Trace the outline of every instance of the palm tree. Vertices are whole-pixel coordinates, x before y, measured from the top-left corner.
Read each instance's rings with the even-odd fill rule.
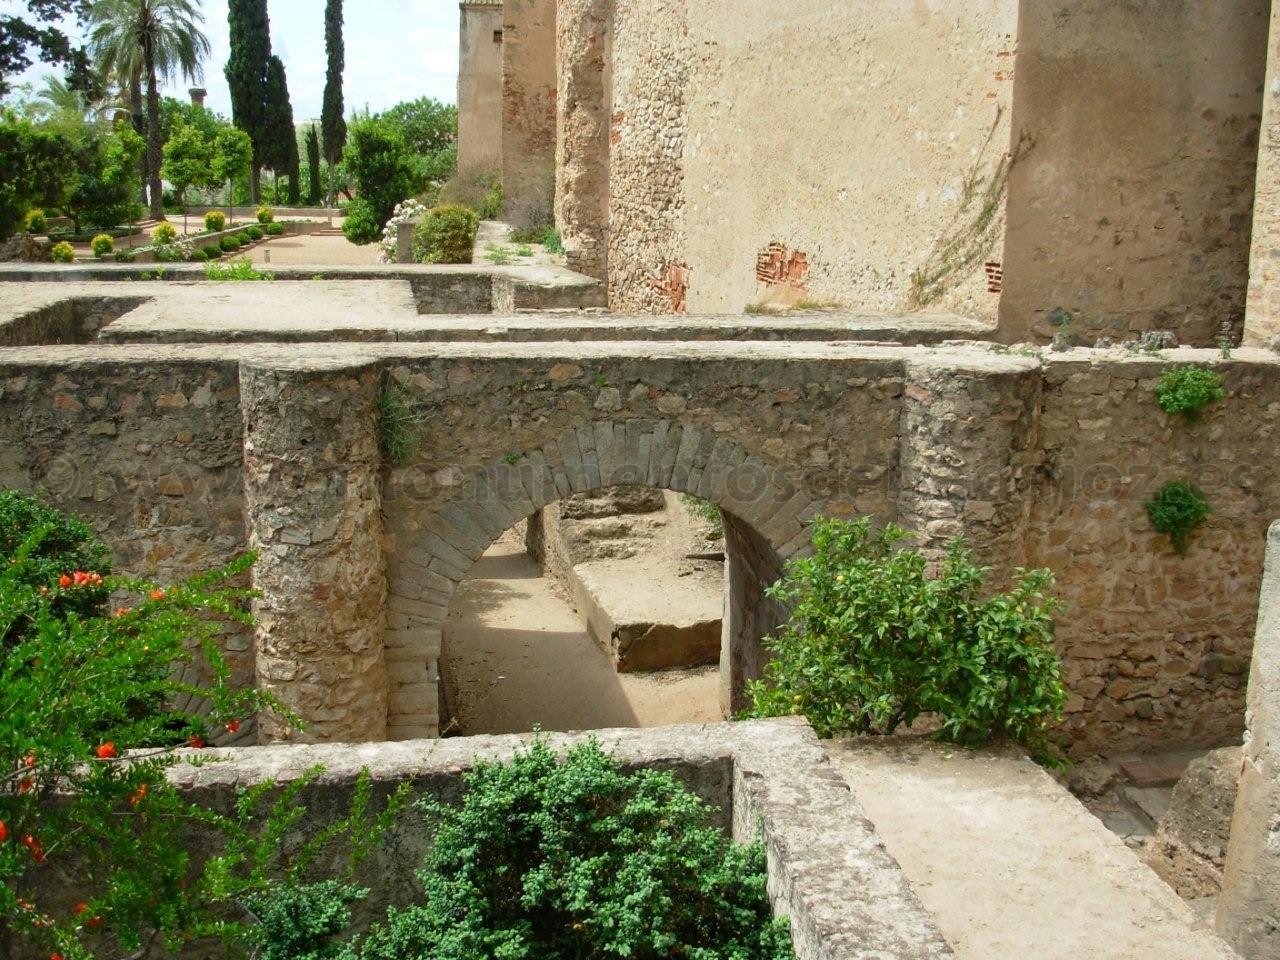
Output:
[[[204,19],[197,0],[92,0],[85,17],[89,25],[88,42],[91,56],[98,67],[121,78],[138,78],[146,87],[148,191],[151,217],[163,220],[163,208],[160,173],[161,157],[161,115],[159,83],[178,74],[194,84],[202,80],[201,60],[211,51],[209,41],[202,31]]]

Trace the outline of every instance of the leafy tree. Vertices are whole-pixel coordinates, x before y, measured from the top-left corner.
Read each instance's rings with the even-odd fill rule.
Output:
[[[26,0],[26,15],[10,13],[0,14],[0,97],[9,94],[12,88],[8,78],[21,73],[33,64],[32,53],[42,62],[67,67],[70,86],[86,89],[92,84],[88,56],[84,49],[76,47],[58,25],[66,16],[83,14],[87,0]]]
[[[162,156],[160,81],[179,75],[195,83],[202,77],[201,61],[210,51],[209,41],[201,30],[204,20],[198,0],[92,0],[87,12],[87,19],[90,26],[89,47],[97,63],[123,77],[139,76],[146,90],[148,194],[151,217],[163,220],[163,202],[160,171]]]
[[[172,185],[185,214],[187,190],[191,187],[215,187],[221,182],[215,164],[215,141],[197,126],[184,124],[177,127],[164,147],[162,170],[164,176]]]
[[[138,162],[145,149],[145,143],[125,120],[119,120],[110,132],[96,132],[92,140],[78,152],[78,175],[73,180],[65,205],[78,230],[85,224],[91,227],[107,229],[136,219],[140,211],[136,198],[134,177]]]
[[[313,124],[308,127],[306,135],[306,148],[308,164],[308,191],[307,200],[310,205],[317,205],[321,200],[321,150],[317,126]]]
[[[369,933],[362,960],[487,960],[506,957],[533,960],[632,958],[636,960],[794,960],[787,920],[771,917],[762,845],[737,846],[710,822],[710,808],[667,772],[649,770],[628,774],[593,741],[573,749],[562,763],[544,741],[536,741],[507,763],[480,763],[466,778],[466,792],[460,807],[423,804],[434,829],[434,842],[418,878],[424,894],[421,904],[390,912],[389,920]]]
[[[235,181],[249,174],[253,163],[253,148],[249,135],[239,128],[228,126],[217,131],[214,142],[214,173],[219,183]]]
[[[862,733],[887,734],[927,713],[939,715],[942,738],[973,745],[1000,733],[1027,744],[1045,760],[1051,759],[1046,738],[1050,725],[1060,718],[1067,696],[1060,678],[1060,662],[1052,642],[1057,601],[1047,594],[1053,579],[1048,570],[1023,572],[1009,591],[983,597],[984,572],[959,540],[951,545],[936,577],[928,576],[928,561],[920,551],[900,548],[907,533],[891,525],[874,533],[868,519],[849,521],[819,518],[813,525],[813,556],[788,561],[783,577],[768,593],[791,610],[791,620],[765,642],[775,658],[766,666],[765,679],[749,685],[754,716],[805,715],[822,737]]]
[[[35,127],[28,121],[19,119],[11,113],[0,112],[0,239],[6,239],[23,226],[29,209],[62,205],[68,185],[76,175],[76,156],[74,144],[63,134]]]
[[[457,163],[458,114],[456,106],[444,104],[432,98],[426,97],[415,100],[403,102],[392,107],[380,115],[382,119],[398,128],[414,156],[415,174],[420,189],[444,181],[455,172]]]
[[[251,199],[254,204],[261,203],[261,169],[270,165],[272,132],[268,121],[267,76],[271,58],[270,26],[266,0],[229,0],[228,15],[231,51],[224,72],[230,88],[234,123],[250,136],[254,156],[251,169]]]
[[[335,202],[335,190],[333,170],[342,159],[347,136],[347,128],[344,114],[343,77],[345,58],[343,31],[343,0],[326,0],[325,15],[325,40],[327,60],[326,81],[323,97],[321,124],[322,128],[324,155],[330,167],[330,181],[328,199],[330,206]]]
[[[379,232],[398,203],[418,191],[412,153],[399,127],[381,117],[362,118],[352,124],[349,131],[344,163],[356,185],[359,197],[367,203]]]

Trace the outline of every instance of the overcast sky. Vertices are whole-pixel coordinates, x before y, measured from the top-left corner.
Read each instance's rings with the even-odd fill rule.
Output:
[[[344,92],[347,112],[367,106],[376,112],[402,101],[428,95],[449,103],[456,102],[459,15],[457,0],[346,0],[344,5],[346,61]],[[320,117],[326,66],[323,30],[324,0],[269,0],[273,49],[285,63],[295,118],[299,122]],[[205,31],[213,48],[205,67],[204,85],[209,91],[207,106],[230,117],[230,102],[223,70],[229,51],[226,0],[203,0]],[[38,64],[16,82],[30,82],[38,86],[51,68]],[[26,4],[15,0],[0,0],[0,11],[22,13]],[[173,84],[165,92],[185,99],[188,83]]]

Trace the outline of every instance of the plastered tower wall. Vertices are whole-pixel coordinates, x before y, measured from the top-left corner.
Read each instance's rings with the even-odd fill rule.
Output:
[[[466,172],[496,170],[502,166],[502,106],[503,9],[502,0],[464,0],[460,5],[460,47],[458,93],[459,123],[459,170]]]
[[[1266,345],[1280,334],[1280,3],[1272,7],[1268,62],[1258,160],[1245,340],[1250,345]]]
[[[1022,0],[1014,115],[1015,133],[1032,144],[1011,175],[1001,326],[1005,340],[1047,339],[1063,331],[1086,343],[1157,328],[1176,331],[1181,341],[1209,347],[1225,328],[1238,339],[1242,328],[1269,6],[1266,0],[1147,0],[1137,4],[1108,0]]]
[[[563,0],[561,18],[561,164],[603,163],[600,120],[609,123],[607,176],[561,178],[563,227],[589,248],[607,244],[612,307],[657,312],[741,311],[749,302],[823,300],[887,312],[918,308],[995,320],[998,296],[989,289],[987,263],[998,261],[1003,237],[1004,170],[1007,164],[1017,16],[1016,0],[966,0],[964,4],[862,0],[834,9],[820,0],[800,0],[781,10],[739,0],[612,3],[606,17],[601,0]],[[606,190],[609,216],[576,218],[576,207],[597,202]]]
[[[554,199],[555,168],[557,75],[556,70],[556,0],[507,0],[503,6],[502,123],[502,167],[506,217],[521,226],[527,222],[539,222],[551,210]]]

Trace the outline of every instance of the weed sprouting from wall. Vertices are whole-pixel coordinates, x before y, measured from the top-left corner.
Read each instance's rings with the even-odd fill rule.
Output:
[[[1189,364],[1164,371],[1154,390],[1158,405],[1166,414],[1182,416],[1187,422],[1194,422],[1205,408],[1225,397],[1221,375],[1210,369]]]
[[[1170,537],[1178,554],[1185,557],[1188,553],[1192,533],[1205,522],[1212,513],[1212,509],[1201,491],[1191,484],[1180,481],[1172,481],[1165,484],[1145,506],[1153,527],[1159,532]]]
[[[379,444],[383,459],[393,465],[402,465],[412,460],[417,451],[424,418],[414,397],[400,384],[391,379],[384,387],[379,397]]]
[[[1024,134],[1010,152],[1001,155],[989,174],[983,172],[988,168],[988,158],[1004,117],[1004,108],[998,106],[996,116],[982,147],[962,183],[958,209],[927,260],[912,272],[908,304],[913,308],[922,308],[939,300],[956,281],[957,277],[963,278],[971,269],[984,263],[998,240],[1002,224],[1001,215],[1012,169],[1034,145],[1031,136]]]

